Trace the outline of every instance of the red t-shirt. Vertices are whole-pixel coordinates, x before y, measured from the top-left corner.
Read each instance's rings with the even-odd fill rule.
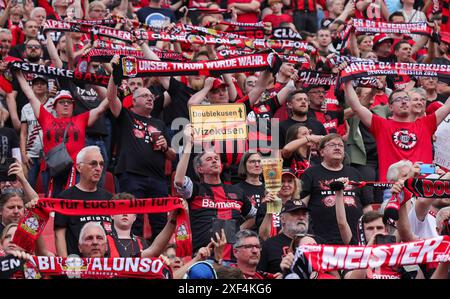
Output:
[[[386,180],[387,171],[390,165],[404,159],[414,162],[421,161],[424,163],[432,163],[433,159],[432,152],[432,137],[437,127],[436,117],[434,113],[418,119],[414,122],[398,122],[391,119],[385,119],[374,114],[372,117],[372,124],[370,129],[376,140],[378,152],[379,170],[379,177],[381,181]]]
[[[293,22],[292,17],[286,14],[277,15],[271,14],[269,15],[267,15],[263,18],[263,22],[269,22],[272,24],[272,28],[276,28],[280,27],[280,24],[284,22],[288,22],[292,23]]]
[[[68,152],[75,163],[78,152],[85,146],[85,134],[90,112],[88,111],[79,115],[68,118],[56,118],[51,114],[41,105],[38,121],[42,128],[43,132],[44,153],[48,153],[50,149],[51,149],[62,142],[65,129],[68,124],[71,123],[67,133],[68,142],[66,144]]]
[[[249,13],[239,14],[238,14],[237,18],[237,22],[244,23],[254,23],[258,22],[258,19],[259,13],[253,12],[247,12]],[[228,0],[228,5],[234,3],[250,3],[254,0]]]

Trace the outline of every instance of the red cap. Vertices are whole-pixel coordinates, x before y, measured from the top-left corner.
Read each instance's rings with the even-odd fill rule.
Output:
[[[212,88],[210,89],[215,89],[223,87],[224,87],[228,86],[221,80],[217,78],[215,79],[214,79]]]
[[[375,49],[378,44],[380,44],[385,41],[390,41],[391,43],[393,42],[393,38],[390,37],[383,33],[379,34],[377,34],[374,36],[373,43],[373,48]]]

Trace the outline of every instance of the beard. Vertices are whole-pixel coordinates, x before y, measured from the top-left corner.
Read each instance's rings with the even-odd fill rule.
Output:
[[[297,222],[287,222],[284,228],[284,229],[288,234],[293,235],[302,234],[306,234],[308,231],[308,225],[298,225]]]

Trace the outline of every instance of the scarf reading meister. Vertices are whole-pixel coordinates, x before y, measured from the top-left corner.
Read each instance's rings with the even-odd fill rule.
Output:
[[[303,245],[297,248],[295,256],[295,260],[304,256],[312,268],[316,271],[322,272],[336,270],[348,270],[372,268],[376,268],[384,266],[401,266],[450,261],[450,236],[441,236],[435,238],[405,243],[401,243],[385,245],[363,246],[345,246],[323,245]]]
[[[27,211],[18,226],[12,242],[29,252],[33,252],[35,248],[35,242],[44,229],[49,217],[49,213],[53,211],[68,216],[99,215],[133,214],[154,213],[163,213],[179,209],[177,220],[176,238],[177,250],[177,255],[182,257],[192,255],[192,245],[191,241],[192,237],[189,220],[180,198],[174,197],[166,197],[162,198],[135,199],[129,200],[74,200],[47,198],[40,198],[35,208]]]

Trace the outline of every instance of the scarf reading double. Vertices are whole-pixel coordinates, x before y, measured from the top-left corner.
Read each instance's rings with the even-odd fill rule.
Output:
[[[450,261],[450,253],[448,250],[450,243],[450,236],[442,236],[413,242],[368,246],[346,246],[324,245],[302,245],[297,248],[295,256],[295,260],[302,258],[316,271],[322,272],[336,270],[348,270],[372,268],[378,268],[384,266],[402,266],[433,263]]]
[[[68,216],[99,215],[131,214],[154,213],[161,213],[178,210],[176,234],[175,236],[177,247],[177,256],[192,256],[192,245],[191,241],[192,237],[189,220],[180,198],[174,197],[166,197],[162,198],[155,198],[124,200],[75,200],[48,198],[40,198],[35,208],[27,211],[18,226],[12,242],[21,247],[28,252],[33,252],[35,248],[35,242],[44,229],[49,217],[49,213],[53,211]]]
[[[403,75],[432,77],[445,78],[450,78],[450,65],[438,64],[408,63],[397,62],[393,63],[389,62],[375,62],[366,60],[364,61],[354,61],[341,71],[339,83],[342,83],[351,80],[355,80],[359,78],[372,76],[395,75],[399,76]]]
[[[171,271],[163,261],[159,258],[124,258],[120,257],[116,258],[69,258],[40,256],[32,256],[32,258],[28,263],[34,267],[41,275],[58,276],[65,275],[71,278],[94,279],[128,278],[149,279],[165,279],[172,278]],[[25,276],[25,278],[35,278],[29,277]]]
[[[431,179],[425,178],[408,178],[404,183],[404,187],[416,197],[431,198],[443,198],[450,197],[450,180]],[[386,188],[391,188],[393,185],[393,183],[386,182],[368,181],[364,181],[356,182],[352,181],[348,183],[359,188],[366,186],[370,186]]]
[[[418,34],[431,36],[433,29],[429,26],[427,22],[401,23],[396,23],[378,22],[370,20],[364,19],[353,19],[353,26],[356,32],[367,33],[379,33],[392,34],[390,33],[399,34]]]

